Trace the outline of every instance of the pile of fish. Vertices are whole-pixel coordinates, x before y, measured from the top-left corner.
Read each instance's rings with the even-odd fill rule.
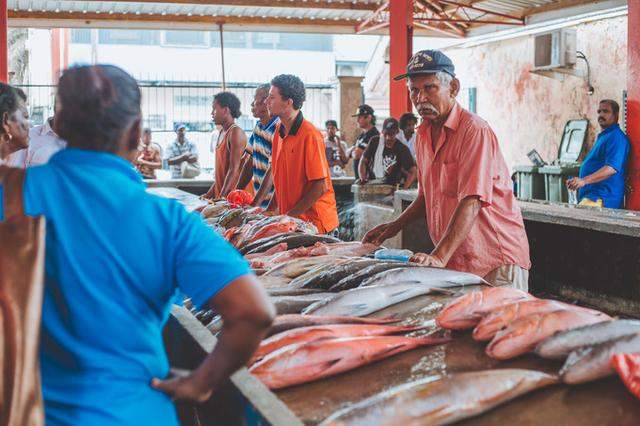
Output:
[[[255,355],[249,370],[271,389],[278,389],[322,379],[360,367],[418,347],[434,345],[447,342],[450,338],[442,336],[410,337],[397,335],[419,330],[423,327],[385,324],[389,320],[381,320],[378,325],[372,322],[365,324],[325,324],[292,329],[273,335],[262,342]]]
[[[494,359],[505,360],[519,356],[534,350],[539,343],[559,332],[612,320],[609,316],[601,312],[551,300],[538,299],[527,293],[513,288],[491,287],[479,291],[468,293],[455,300],[445,307],[436,318],[436,323],[443,328],[461,330],[474,328],[473,339],[480,341],[490,341],[486,349],[486,354]]]
[[[394,388],[335,413],[322,422],[320,426],[417,425],[439,425],[453,423],[482,413],[531,391],[557,383],[557,378],[551,375],[536,371],[517,369],[502,369],[473,372],[457,373],[436,378],[428,378]]]

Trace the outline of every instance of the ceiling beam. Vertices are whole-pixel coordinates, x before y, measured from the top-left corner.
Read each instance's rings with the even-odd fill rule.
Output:
[[[363,21],[357,25],[355,30],[357,34],[361,34],[366,31],[371,31],[366,29],[367,26],[379,18],[383,11],[387,10],[389,6],[389,2],[385,2],[376,10],[371,14]]]
[[[523,17],[527,17],[531,15],[541,13],[583,5],[585,4],[594,3],[592,0],[560,0],[543,6],[537,7],[531,7],[523,10],[522,15]]]
[[[280,25],[313,26],[319,27],[326,26],[350,27],[351,31],[359,22],[358,20],[336,19],[326,19],[294,18],[288,19],[280,17],[250,17],[198,15],[161,15],[112,13],[78,12],[65,12],[17,11],[9,10],[9,19],[42,20],[63,20],[93,22],[120,22],[124,24],[128,22],[153,22],[170,24],[179,21],[186,24],[202,24],[257,25]]]
[[[379,7],[379,3],[364,3],[360,1],[347,0],[343,1],[311,0],[306,1],[304,0],[159,0],[135,0],[139,3],[164,4],[178,4],[204,6],[206,5],[215,6],[238,6],[271,7],[305,9],[321,9],[344,10],[375,11]],[[107,0],[102,3],[120,3],[131,2],[131,0]]]

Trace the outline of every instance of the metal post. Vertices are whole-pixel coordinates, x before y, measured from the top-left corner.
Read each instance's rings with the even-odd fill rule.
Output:
[[[627,134],[631,142],[631,148],[630,163],[628,169],[628,180],[630,187],[630,192],[627,198],[627,208],[634,210],[640,210],[640,31],[638,31],[640,24],[640,1],[628,1],[628,25],[627,94]]]
[[[390,46],[389,50],[390,70],[390,116],[398,118],[402,114],[412,109],[408,91],[405,81],[393,81],[394,77],[405,72],[406,66],[412,55],[413,17],[413,0],[392,0],[389,5],[390,19]]]
[[[51,30],[51,54],[52,76],[52,84],[57,85],[61,70],[61,65],[60,61],[61,57],[61,44],[60,29],[55,28]]]
[[[0,81],[8,84],[8,23],[7,0],[0,0]]]
[[[222,82],[222,91],[226,91],[225,65],[224,58],[225,58],[224,51],[223,29],[223,23],[218,23],[219,29],[220,38],[221,54],[221,60]]]

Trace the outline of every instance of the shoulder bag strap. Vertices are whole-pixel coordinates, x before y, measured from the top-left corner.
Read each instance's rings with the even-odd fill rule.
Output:
[[[25,173],[24,169],[12,168],[5,166],[0,166],[0,182],[3,187],[4,215],[5,220],[15,217],[20,217],[24,216],[23,196],[23,188]]]

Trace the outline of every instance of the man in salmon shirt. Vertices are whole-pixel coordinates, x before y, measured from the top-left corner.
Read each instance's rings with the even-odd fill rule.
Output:
[[[277,115],[281,122],[276,126],[273,141],[271,170],[275,192],[267,211],[276,211],[314,223],[320,233],[330,233],[338,228],[338,221],[335,197],[325,153],[325,144],[322,136],[315,126],[306,120],[300,110],[305,99],[305,88],[301,80],[296,76],[283,74],[275,77],[271,82],[271,86],[267,100],[267,106],[272,116]]]
[[[476,115],[462,108],[455,100],[460,88],[453,63],[441,51],[426,50],[415,53],[407,67],[407,73],[396,77],[396,81],[407,77],[411,99],[423,120],[417,131],[416,148],[419,187],[417,199],[394,221],[377,226],[365,235],[364,241],[379,244],[397,234],[405,225],[425,215],[430,236],[436,247],[430,254],[416,253],[411,260],[427,266],[447,268],[477,274],[495,285],[508,285],[524,290],[528,290],[529,247],[521,213],[514,196],[510,176],[495,134],[486,122]]]

